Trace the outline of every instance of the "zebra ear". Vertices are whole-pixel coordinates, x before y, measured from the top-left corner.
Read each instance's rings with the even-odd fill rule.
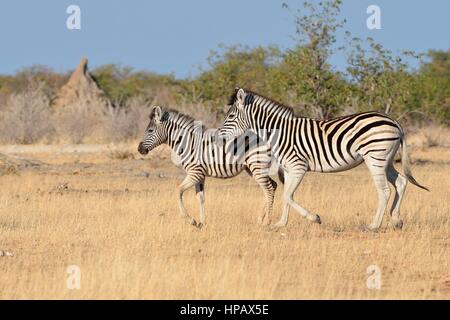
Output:
[[[154,119],[159,121],[161,118],[162,111],[160,106],[154,106],[152,112],[154,116]]]
[[[167,111],[163,111],[161,107],[159,106],[155,106],[153,110],[154,114],[154,118],[156,122],[160,123],[166,121],[169,117],[169,112]]]
[[[236,98],[237,105],[239,108],[243,108],[245,104],[244,102],[245,102],[246,95],[245,91],[241,88],[237,91]]]
[[[157,122],[162,122],[164,117],[164,114],[161,107],[159,106],[155,106],[153,110],[154,114],[154,118],[156,121]]]

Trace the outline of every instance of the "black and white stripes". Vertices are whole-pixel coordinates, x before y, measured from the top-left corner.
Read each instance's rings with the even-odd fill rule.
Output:
[[[139,145],[138,149],[141,154],[146,154],[159,145],[164,143],[170,146],[172,150],[172,161],[178,166],[182,167],[188,175],[179,187],[179,204],[182,215],[191,223],[200,227],[204,224],[206,219],[203,206],[204,198],[204,181],[206,176],[221,178],[228,178],[233,177],[245,170],[251,174],[263,190],[265,201],[263,214],[260,218],[261,223],[265,221],[265,216],[270,217],[276,184],[269,176],[269,170],[272,163],[271,151],[267,144],[261,144],[258,137],[254,134],[228,141],[218,141],[216,130],[208,130],[202,126],[200,122],[188,116],[177,111],[159,107],[154,107],[150,116],[150,121],[143,140]],[[200,223],[198,223],[188,215],[182,200],[183,192],[195,185],[200,205]]]
[[[283,226],[287,223],[288,215],[288,205],[293,206],[302,216],[319,223],[321,218],[308,212],[293,201],[292,196],[306,171],[333,172],[347,170],[365,162],[372,174],[379,194],[379,208],[370,229],[375,229],[380,226],[389,193],[388,181],[392,183],[396,189],[397,193],[392,210],[393,225],[401,228],[402,222],[399,218],[399,207],[406,183],[406,179],[395,170],[393,164],[393,159],[399,147],[403,146],[403,165],[406,178],[414,184],[422,188],[426,189],[415,181],[410,172],[404,134],[399,124],[388,116],[377,112],[369,112],[351,115],[331,120],[321,120],[296,117],[292,109],[254,92],[237,89],[231,99],[231,106],[222,127],[218,130],[221,137],[239,136],[249,130],[265,138],[272,150],[274,156],[285,171],[286,179],[284,199],[285,205],[282,218],[276,226]]]

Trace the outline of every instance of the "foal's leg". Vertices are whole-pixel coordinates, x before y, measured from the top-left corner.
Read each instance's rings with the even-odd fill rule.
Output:
[[[197,227],[200,228],[206,224],[206,215],[204,209],[204,204],[205,200],[204,193],[204,182],[200,182],[195,185],[195,186],[197,198],[199,203],[200,211],[200,223],[197,224]]]
[[[274,197],[277,186],[276,182],[268,176],[268,172],[266,168],[259,168],[252,164],[249,164],[248,172],[252,175],[256,182],[258,183],[262,190],[264,195],[264,207],[262,212],[258,219],[258,223],[261,225],[265,225],[270,224],[271,214],[272,216]]]
[[[273,204],[274,200],[275,192],[277,188],[277,183],[269,177],[265,177],[264,179],[259,179],[258,182],[263,190],[265,200],[264,201],[264,207],[263,211],[258,220],[259,225],[269,225],[271,221],[273,209]]]
[[[192,177],[188,175],[179,186],[179,194],[178,201],[181,214],[183,218],[187,220],[188,223],[192,225],[197,226],[197,222],[188,214],[183,202],[183,195],[185,191],[192,187],[197,183]]]

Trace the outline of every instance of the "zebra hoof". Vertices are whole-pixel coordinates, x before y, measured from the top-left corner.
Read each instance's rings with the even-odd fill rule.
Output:
[[[282,223],[277,223],[273,225],[269,228],[272,230],[276,230],[275,231],[286,226],[286,224]]]
[[[403,221],[400,219],[398,219],[398,220],[394,222],[393,220],[392,225],[395,230],[402,230],[403,226]]]
[[[313,214],[312,214],[308,216],[307,215],[307,219],[315,223],[320,224],[321,224],[321,220],[319,215]]]
[[[191,226],[197,227],[198,225],[198,224],[195,219],[192,219],[192,218],[188,220],[188,224],[193,225]]]
[[[364,226],[363,228],[363,232],[377,232],[379,229],[379,227],[371,224],[368,226]]]
[[[200,222],[201,223],[197,223],[196,226],[199,230],[202,229],[203,225],[204,227],[204,224]]]

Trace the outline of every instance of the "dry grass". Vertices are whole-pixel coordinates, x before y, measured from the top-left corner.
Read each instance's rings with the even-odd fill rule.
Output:
[[[252,179],[243,175],[231,180],[207,180],[206,192],[207,226],[200,231],[180,221],[174,190],[183,177],[166,159],[158,161],[161,150],[155,150],[149,157],[154,161],[143,161],[137,154],[135,159],[111,159],[108,152],[82,155],[39,155],[39,160],[54,163],[45,170],[20,171],[17,175],[0,176],[0,250],[14,254],[0,257],[0,298],[82,298],[235,299],[376,298],[425,299],[450,298],[450,249],[449,158],[444,162],[415,165],[413,169],[417,179],[432,189],[427,193],[409,185],[402,209],[405,226],[401,233],[385,227],[379,233],[361,233],[359,227],[369,222],[376,207],[376,196],[367,170],[363,167],[337,174],[308,174],[295,197],[306,207],[319,214],[323,221],[322,225],[312,225],[292,211],[288,228],[277,232],[262,229],[255,224],[261,208],[261,193]],[[382,290],[368,290],[366,269],[371,265],[378,265],[382,273]],[[74,264],[81,268],[81,290],[66,289],[67,267]],[[197,203],[192,191],[187,193],[186,202],[190,212],[197,216]],[[275,219],[279,217],[281,207],[278,190],[275,208]]]
[[[409,143],[415,146],[420,146],[425,148],[442,147],[450,147],[450,128],[442,126],[426,126],[421,128],[417,128],[415,134],[409,135],[408,138],[408,143]]]

